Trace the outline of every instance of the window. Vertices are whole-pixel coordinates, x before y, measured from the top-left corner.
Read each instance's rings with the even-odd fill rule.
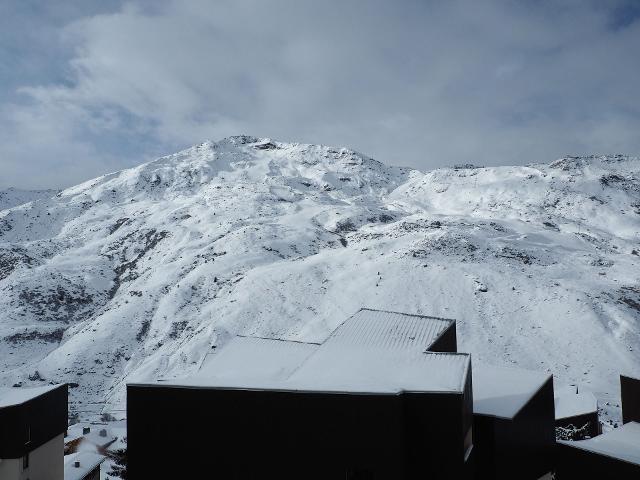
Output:
[[[23,470],[28,468],[29,466],[29,453],[27,452],[23,457]]]

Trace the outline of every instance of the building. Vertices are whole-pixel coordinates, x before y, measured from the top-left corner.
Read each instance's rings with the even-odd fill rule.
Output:
[[[67,403],[68,392],[66,385],[51,385],[34,388],[0,388],[0,480],[62,480],[64,476],[63,458],[64,454],[64,435],[68,422]]]
[[[98,453],[90,451],[83,451],[70,454],[64,457],[64,480],[100,480],[100,466],[106,457]]]
[[[624,375],[620,375],[623,423],[627,423],[632,421],[640,423],[640,378]]]
[[[119,439],[113,432],[109,425],[103,424],[96,424],[90,425],[77,423],[68,427],[65,437],[65,455],[77,452],[86,449],[94,450],[105,455],[110,446]]]
[[[565,441],[559,440],[556,448],[557,454],[557,462],[556,471],[558,480],[619,479],[633,479],[640,478],[640,423],[632,421],[608,432],[588,440],[574,441]]]
[[[184,478],[208,476],[221,478],[394,479],[426,477],[449,479],[472,478],[472,411],[471,364],[469,355],[456,353],[455,322],[450,320],[362,309],[338,327],[323,344],[316,344],[245,337],[236,337],[207,357],[197,375],[190,378],[145,384],[129,384],[127,395],[128,427],[128,477],[134,479],[178,476]]]
[[[585,391],[579,391],[577,386],[572,386],[567,388],[557,389],[554,393],[556,438],[566,440],[580,440],[597,436],[601,433],[601,428],[598,416],[598,406],[596,398],[591,392]]]
[[[473,372],[473,409],[474,413],[473,438],[475,457],[476,478],[507,479],[537,479],[553,471],[555,439],[555,428],[553,380],[551,375],[510,368],[503,368],[475,365]]]

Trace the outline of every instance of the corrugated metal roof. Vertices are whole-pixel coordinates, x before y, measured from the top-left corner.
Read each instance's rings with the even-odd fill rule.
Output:
[[[366,309],[362,309],[348,319],[333,332],[324,345],[334,345],[372,347],[388,349],[394,349],[426,351],[453,322],[452,320],[394,312]]]
[[[405,391],[463,392],[470,359],[468,354],[458,354],[392,350],[376,347],[363,347],[345,348],[341,346],[324,344],[298,369],[289,378],[289,383],[300,385],[312,385],[317,389],[331,391],[350,391],[388,393]]]
[[[391,312],[363,309],[348,319],[321,345],[246,337],[238,337],[228,343],[217,353],[209,355],[196,376],[180,382],[171,381],[172,385],[203,386],[217,388],[264,389],[295,391],[319,391],[349,393],[397,393],[402,391],[463,392],[470,365],[470,356],[466,354],[425,352],[442,333],[454,322],[450,320]]]

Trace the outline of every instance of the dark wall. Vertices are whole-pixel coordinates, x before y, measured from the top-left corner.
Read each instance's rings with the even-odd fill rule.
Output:
[[[68,424],[68,412],[67,408],[68,396],[67,385],[62,385],[57,388],[40,396],[21,404],[0,409],[0,458],[19,458],[50,440],[66,431]],[[30,431],[30,441],[27,439]]]
[[[633,378],[622,375],[620,376],[621,390],[623,423],[627,423],[633,421],[640,422],[640,379]]]
[[[573,446],[561,443],[557,443],[556,448],[556,480],[585,480],[616,479],[623,480],[640,478],[640,466],[595,453],[583,450]]]
[[[463,420],[462,424],[464,440],[464,448],[466,453],[470,448],[475,449],[473,442],[473,427],[474,423],[473,408],[473,398],[472,375],[472,370],[471,361],[469,362],[469,368],[462,399],[463,403]]]
[[[552,378],[550,378],[536,394],[513,419],[503,419],[474,414],[474,444],[476,459],[477,478],[514,479],[536,479],[553,469],[554,460],[555,434],[554,403]]]
[[[353,480],[418,478],[413,473],[439,472],[429,478],[461,478],[447,474],[460,470],[448,462],[460,461],[455,445],[460,439],[459,429],[450,429],[461,416],[462,400],[439,394],[429,401],[415,395],[367,395],[211,389],[129,385],[127,399],[128,445],[128,475],[130,479],[161,478],[192,478],[251,479],[255,478]],[[409,444],[413,449],[407,454]]]
[[[406,477],[379,477],[383,478],[412,478],[449,479],[454,480],[470,478],[469,464],[465,464],[465,436],[472,426],[466,425],[465,404],[463,394],[443,394],[403,393],[405,413],[404,417],[407,473]]]
[[[456,324],[455,322],[451,322],[450,326],[440,335],[428,349],[428,351],[435,352],[444,352],[453,353],[457,352],[457,345]]]
[[[476,478],[481,479],[485,478],[487,479],[496,478],[498,455],[500,449],[496,442],[495,434],[496,430],[496,421],[499,421],[493,417],[481,415],[474,415],[473,436],[473,444]]]

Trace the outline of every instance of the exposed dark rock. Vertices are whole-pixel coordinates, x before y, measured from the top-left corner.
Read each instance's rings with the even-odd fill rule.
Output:
[[[26,288],[21,291],[18,296],[23,305],[28,306],[32,314],[45,321],[61,321],[68,323],[73,319],[78,319],[83,318],[82,313],[98,306],[93,295],[88,293],[83,285],[74,284],[65,279],[60,279],[62,282],[53,287],[49,287],[45,285],[39,285],[31,289]]]
[[[139,343],[140,342],[144,340],[148,334],[150,327],[151,321],[147,319],[142,322],[140,329],[136,335],[136,339]]]
[[[625,181],[625,177],[615,174],[609,174],[607,175],[603,175],[600,179],[600,183],[604,186],[610,186],[613,184],[618,184]]]
[[[169,232],[165,231],[158,232],[154,229],[146,231],[138,240],[138,243],[143,243],[139,247],[138,253],[134,258],[119,265],[114,270],[117,276],[116,287],[118,287],[123,282],[133,280],[138,277],[135,271],[138,261],[157,245],[163,239],[168,236]],[[116,288],[112,293],[114,295],[118,288]],[[126,276],[124,274],[128,272]]]
[[[174,339],[176,339],[186,328],[189,322],[185,321],[178,321],[180,322],[176,322],[172,323],[170,332],[169,333],[169,338]]]
[[[531,265],[533,257],[525,253],[526,252],[519,251],[513,248],[505,246],[500,251],[496,256],[504,258],[514,259],[519,261],[526,265]]]
[[[234,136],[231,136],[226,138],[227,141],[235,145],[239,145],[255,143],[259,142],[259,138],[247,135],[238,135]]]
[[[117,220],[115,224],[109,227],[109,234],[112,234],[125,224],[129,219],[130,218],[126,217],[118,220]]]
[[[260,150],[270,150],[277,149],[277,145],[274,143],[270,141],[266,142],[260,143],[253,145],[253,148]]]
[[[0,236],[4,233],[11,231],[13,227],[10,221],[9,220],[2,218],[4,219],[0,219]]]
[[[339,221],[336,225],[335,233],[350,232],[355,231],[358,229],[357,228],[353,222],[349,219],[344,219],[346,220]]]
[[[28,378],[31,381],[45,381],[45,377],[44,379],[39,372],[39,371],[36,370],[33,374],[29,375]]]
[[[48,343],[58,343],[62,340],[65,330],[61,328],[48,332],[42,332],[33,330],[15,334],[4,337],[4,340],[12,344],[16,344],[28,341],[42,341]]]
[[[625,191],[629,193],[636,193],[640,192],[640,178],[634,176],[626,177],[616,174],[607,174],[609,175],[604,175],[600,178],[600,182],[603,187],[617,188]]]
[[[640,313],[640,287],[636,286],[626,286],[619,289],[620,296],[618,300],[637,312]]]
[[[455,170],[470,170],[484,168],[483,166],[480,166],[469,163],[464,163],[462,164],[455,164],[452,168]]]
[[[7,248],[0,248],[0,280],[1,280],[7,277],[22,264],[30,266],[34,265],[36,262],[34,258],[27,254],[26,250],[24,248],[16,247],[11,247]]]

